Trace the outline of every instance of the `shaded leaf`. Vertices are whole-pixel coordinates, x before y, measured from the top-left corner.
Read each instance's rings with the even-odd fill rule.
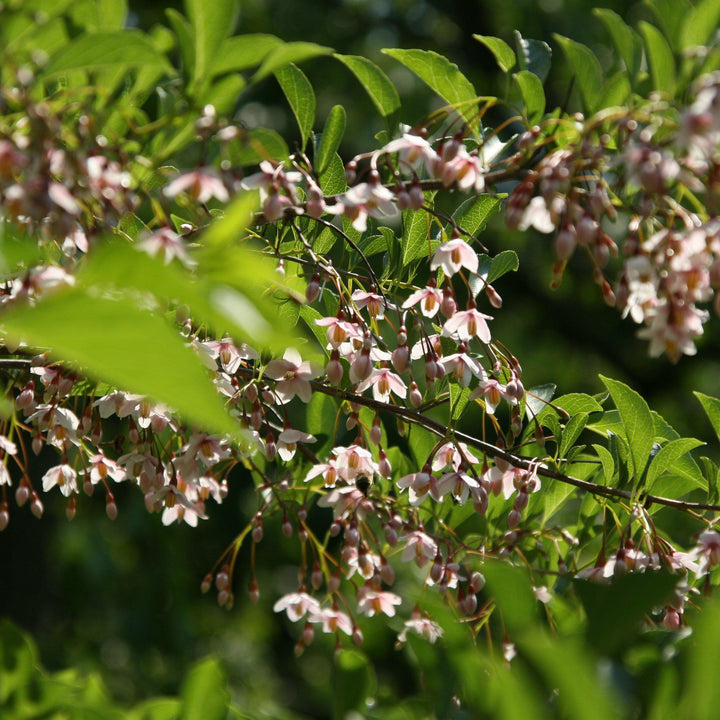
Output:
[[[601,19],[608,31],[616,48],[632,78],[635,78],[640,68],[642,60],[642,41],[635,31],[614,11],[604,8],[595,8],[592,13]]]
[[[254,75],[251,82],[257,82],[262,79],[273,73],[277,70],[290,63],[299,63],[319,56],[331,54],[333,52],[331,48],[307,42],[298,41],[294,42],[286,43],[274,49],[267,55],[258,71]]]
[[[569,65],[581,94],[585,107],[591,111],[596,111],[603,84],[603,70],[596,56],[588,47],[568,38],[555,34],[555,38],[560,44],[564,51]]]
[[[211,75],[217,75],[229,72],[244,70],[259,65],[268,54],[283,43],[279,38],[269,34],[256,33],[258,34],[246,34],[228,38],[223,43],[221,50],[217,53],[209,71]]]
[[[316,104],[315,95],[311,84],[303,72],[293,64],[288,63],[274,73],[290,105],[299,127],[302,141],[302,147],[304,148],[311,133],[315,118],[315,110]]]
[[[514,33],[515,39],[517,60],[520,70],[526,70],[538,76],[542,82],[546,81],[551,65],[552,50],[546,42],[532,39],[523,38],[519,31],[515,30]]]
[[[334,54],[334,57],[344,64],[355,76],[364,88],[381,115],[387,117],[396,111],[400,106],[400,99],[395,87],[384,72],[379,67],[369,60],[359,56]]]
[[[662,33],[654,26],[646,22],[639,22],[639,29],[645,41],[652,81],[654,89],[673,95],[675,90],[675,64],[671,48]]]
[[[493,257],[491,262],[489,271],[486,279],[488,283],[492,283],[507,273],[516,271],[519,266],[519,262],[517,254],[512,250],[504,250]]]
[[[403,213],[403,235],[401,240],[402,254],[402,267],[416,259],[427,255],[431,252],[430,247],[430,232],[434,222],[433,217],[428,213],[422,210],[408,210]],[[435,195],[436,191],[424,192],[425,203],[430,203]]]
[[[671,469],[674,462],[695,448],[705,444],[701,441],[694,438],[677,438],[664,445],[654,456],[648,467],[646,481],[646,491],[650,493],[652,484],[653,484],[657,476],[666,470]]]
[[[525,106],[526,114],[529,122],[533,123],[539,120],[545,112],[545,94],[542,82],[537,75],[529,71],[525,70],[517,73],[513,74],[513,78],[518,87]]]
[[[503,72],[508,72],[516,65],[516,58],[515,53],[509,45],[499,38],[490,36],[485,36],[477,34],[473,34],[473,38],[483,44],[492,53]]]
[[[344,108],[340,105],[335,105],[331,110],[326,121],[315,159],[314,168],[316,172],[320,175],[326,170],[332,160],[336,157],[337,151],[345,131],[346,123],[346,113]]]

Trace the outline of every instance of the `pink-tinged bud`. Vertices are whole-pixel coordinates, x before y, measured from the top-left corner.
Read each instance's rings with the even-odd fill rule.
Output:
[[[350,430],[354,429],[357,425],[358,421],[358,413],[353,412],[346,418],[346,430]]]
[[[281,526],[281,530],[284,536],[288,538],[292,537],[293,529],[292,525],[290,521],[286,515],[285,515],[282,522]]]
[[[329,531],[331,536],[334,537],[338,536],[340,533],[342,528],[342,524],[339,520],[335,520],[331,525]]]
[[[429,356],[426,360],[425,365],[425,376],[427,381],[430,382],[434,381],[438,376],[438,365],[433,356]]]
[[[330,577],[327,582],[327,591],[333,596],[340,588],[340,580],[342,579],[340,573],[339,567]]]
[[[28,409],[34,407],[35,403],[34,396],[34,382],[30,380],[18,396],[15,401],[16,408],[20,410]]]
[[[557,257],[561,260],[566,260],[570,258],[574,251],[576,243],[575,232],[568,227],[564,227],[557,235],[555,239],[555,250]]]
[[[373,421],[369,435],[371,443],[375,445],[379,445],[381,441],[382,437],[382,429],[380,417],[377,413]]]
[[[320,564],[316,559],[313,565],[311,576],[311,584],[314,589],[319,589],[323,583],[324,577]]]
[[[577,241],[583,245],[593,245],[597,238],[599,230],[599,226],[596,220],[588,215],[583,215],[577,223],[576,228]]]
[[[90,434],[90,438],[91,442],[98,446],[102,440],[103,435],[102,432],[102,427],[100,423],[96,422],[93,426]]]
[[[392,352],[391,359],[393,366],[398,373],[403,373],[407,369],[410,355],[407,345],[401,345]]]
[[[263,415],[262,410],[260,405],[256,402],[253,406],[250,418],[250,424],[255,430],[259,430],[262,426],[263,420]]]
[[[364,639],[363,635],[359,628],[356,625],[353,629],[351,638],[353,643],[358,647],[362,646]]]
[[[131,418],[129,422],[128,439],[129,437],[130,442],[134,444],[138,444],[140,439],[138,429],[135,423]]]
[[[229,601],[230,595],[229,591],[225,589],[221,590],[218,594],[217,602],[218,600],[218,605],[222,607],[226,605]]]
[[[469,587],[470,592],[475,594],[481,591],[484,586],[486,581],[484,576],[480,572],[476,571],[472,573],[470,578]]]
[[[339,352],[335,350],[331,353],[331,358],[326,367],[326,373],[328,380],[331,384],[336,386],[340,384],[343,378],[344,370],[339,358]]]
[[[520,523],[521,517],[521,513],[513,508],[508,515],[508,527],[512,529],[516,527]]]
[[[80,425],[82,432],[85,434],[89,433],[92,427],[92,408],[89,406],[85,408],[85,409],[82,415]]]
[[[395,577],[395,573],[393,568],[382,555],[381,558],[380,576],[383,582],[387,585],[393,585]]]
[[[413,183],[410,189],[409,193],[410,199],[410,203],[413,210],[417,210],[421,209],[423,205],[425,200],[423,192],[421,186],[417,183]]]
[[[518,492],[515,498],[513,506],[518,512],[522,512],[528,505],[529,497],[526,492]]]
[[[306,622],[303,631],[301,638],[302,643],[305,647],[309,646],[312,642],[314,638],[314,628],[311,622]]]
[[[308,303],[312,303],[319,297],[320,291],[320,276],[316,272],[312,277],[306,288],[305,293],[306,299]]]
[[[457,303],[452,293],[452,290],[446,285],[443,289],[443,295],[440,307],[440,312],[448,319],[452,317],[457,311]]]
[[[65,511],[67,520],[69,521],[73,520],[76,514],[77,507],[77,503],[76,499],[73,495],[68,501]]]
[[[201,585],[201,592],[205,594],[210,590],[212,583],[212,576],[209,572],[203,579]]]
[[[260,595],[258,586],[256,581],[254,578],[249,581],[248,592],[249,598],[251,603],[255,605],[259,600]]]
[[[26,482],[23,479],[16,489],[15,494],[15,500],[18,507],[22,507],[26,503],[29,498],[30,494],[29,488]]]
[[[224,590],[228,587],[229,583],[229,567],[226,563],[216,575],[215,582],[216,588],[220,591]]]
[[[411,206],[411,201],[410,194],[403,188],[396,192],[396,201],[398,208],[402,211],[409,209]]]
[[[670,607],[666,611],[662,622],[664,627],[669,630],[678,630],[681,625],[681,619],[679,613],[675,609]]]
[[[308,533],[307,528],[303,525],[299,525],[298,530],[298,536],[299,540],[303,543],[307,541],[308,539]]]
[[[252,539],[255,543],[261,542],[263,538],[263,527],[260,521],[253,529],[251,533]]]
[[[346,527],[345,532],[345,539],[348,544],[354,547],[358,545],[360,537],[359,531],[356,523],[352,523]]]
[[[435,558],[431,567],[430,572],[430,578],[436,583],[440,582],[443,576],[444,572],[444,568],[442,558],[438,553]]]
[[[485,292],[488,299],[490,303],[494,308],[499,309],[502,307],[503,302],[502,298],[496,290],[490,285],[486,283],[485,288]]]
[[[32,450],[35,455],[39,455],[42,450],[44,443],[44,439],[42,435],[38,433],[33,437],[32,442]]]
[[[611,307],[614,307],[616,303],[616,299],[613,291],[610,285],[607,281],[603,281],[602,292],[603,298],[606,304]]]
[[[395,547],[398,543],[398,535],[395,529],[388,525],[384,525],[384,533],[386,541],[390,547]]]
[[[277,454],[277,447],[275,441],[274,435],[271,433],[269,431],[265,439],[265,453],[268,460],[272,462],[275,458]]]
[[[243,389],[243,393],[245,397],[250,403],[254,403],[258,400],[258,396],[257,387],[254,383],[250,383]]]
[[[481,487],[477,489],[473,495],[473,506],[475,510],[478,514],[484,515],[488,508],[489,503],[487,493],[485,489]]]
[[[369,349],[364,348],[354,361],[351,367],[351,380],[354,382],[361,382],[369,377],[373,368],[372,362],[370,358]]]
[[[0,506],[0,531],[6,529],[9,523],[9,512],[7,502],[3,502]]]
[[[114,496],[109,492],[106,497],[106,514],[109,519],[114,521],[118,515],[118,509],[114,499]]]
[[[346,184],[350,185],[354,184],[357,178],[357,161],[352,160],[348,162],[345,168],[345,174]]]
[[[419,390],[417,383],[413,380],[410,384],[409,393],[409,399],[411,404],[414,408],[418,408],[422,404],[423,400],[422,395]]]
[[[42,517],[44,510],[44,506],[36,492],[33,492],[32,494],[31,507],[31,511],[34,516],[39,519]]]
[[[470,616],[474,614],[477,609],[477,598],[472,592],[467,594],[462,604],[461,608],[465,615]]]
[[[385,478],[390,479],[392,472],[392,467],[390,462],[384,450],[380,447],[379,456],[378,467],[380,475]]]

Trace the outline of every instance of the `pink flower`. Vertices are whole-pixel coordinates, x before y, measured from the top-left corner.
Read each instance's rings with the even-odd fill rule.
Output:
[[[483,379],[486,377],[485,370],[479,362],[464,352],[460,352],[438,359],[438,364],[442,365],[445,371],[446,375],[452,375],[461,387],[468,387],[473,376]]]
[[[353,227],[363,233],[367,227],[367,219],[368,215],[379,218],[390,217],[398,214],[398,210],[393,201],[395,196],[393,192],[378,183],[361,183],[350,188],[342,197],[341,201],[344,213],[352,222]]]
[[[290,621],[295,622],[303,617],[308,613],[313,614],[318,614],[322,612],[320,604],[316,599],[305,592],[297,592],[285,595],[276,602],[273,607],[273,612],[279,612],[286,611],[288,617]]]
[[[368,307],[368,311],[371,317],[380,320],[384,318],[384,308],[386,304],[385,299],[379,294],[372,292],[368,292],[358,289],[353,292],[351,297],[359,309]]]
[[[221,367],[229,374],[232,375],[237,371],[241,364],[242,360],[255,360],[259,359],[259,353],[248,345],[244,343],[237,347],[232,339],[227,337],[220,340],[203,342],[202,346],[208,349],[212,358],[220,360]]]
[[[421,303],[421,313],[426,317],[432,318],[436,315],[439,309],[442,298],[442,294],[436,287],[428,287],[416,291],[409,296],[407,300],[403,303],[402,308],[407,309],[418,303]]]
[[[442,334],[445,337],[456,337],[462,341],[468,341],[477,336],[482,342],[488,344],[491,340],[491,334],[486,321],[492,319],[492,317],[480,312],[475,307],[471,307],[464,311],[458,311],[449,319],[444,323]]]
[[[466,473],[458,471],[453,471],[442,476],[438,482],[438,492],[442,498],[447,492],[451,492],[456,501],[462,505],[467,501],[471,490],[476,491],[480,486],[479,482]]]
[[[464,241],[459,238],[455,238],[441,244],[436,248],[435,253],[431,262],[431,271],[441,266],[446,276],[451,276],[458,272],[461,267],[466,267],[471,273],[476,273],[479,265],[478,257],[474,250]]]
[[[358,589],[357,595],[359,611],[368,617],[372,617],[377,613],[383,613],[389,617],[394,617],[395,613],[395,606],[399,605],[403,602],[399,596],[393,593],[379,590],[370,584],[366,584]]]
[[[322,369],[310,362],[304,362],[296,349],[288,348],[285,352],[282,360],[273,360],[266,366],[265,373],[268,377],[278,381],[276,387],[276,392],[283,404],[290,402],[297,394],[304,403],[310,402],[312,391],[309,381],[321,373]]]
[[[188,255],[183,238],[170,228],[165,227],[154,232],[142,240],[137,245],[138,248],[143,250],[152,257],[162,253],[164,257],[164,263],[169,264],[175,257],[186,267],[193,267],[194,263]]]
[[[437,545],[433,539],[420,530],[415,530],[401,537],[406,543],[405,547],[401,556],[403,561],[415,560],[419,567],[423,567],[429,559],[434,559],[438,551]]]
[[[42,479],[43,491],[47,492],[55,486],[59,486],[61,493],[68,498],[71,494],[78,492],[77,483],[77,474],[75,470],[66,463],[51,468],[45,473]]]
[[[108,476],[116,482],[122,482],[127,478],[127,474],[124,468],[120,467],[115,461],[107,457],[102,453],[98,453],[89,457],[89,462],[91,463],[90,476],[90,480],[93,485],[105,480]]]
[[[201,203],[205,203],[214,197],[221,202],[227,202],[229,198],[229,193],[218,173],[214,169],[200,168],[181,175],[170,183],[164,188],[163,193],[167,198],[172,198],[183,192],[187,192],[194,199]]]
[[[417,170],[422,163],[429,170],[433,165],[438,156],[428,141],[421,137],[406,131],[402,137],[389,142],[382,150],[386,153],[399,153],[398,161],[402,169],[409,170]]]
[[[308,620],[312,623],[321,623],[325,633],[334,633],[338,631],[342,631],[348,635],[352,635],[353,629],[353,625],[348,615],[335,607],[331,608],[322,608],[316,611],[311,611]]]
[[[496,408],[503,398],[515,404],[517,402],[516,398],[508,393],[505,386],[501,385],[495,378],[489,378],[480,381],[479,385],[471,392],[470,399],[473,400],[482,397],[484,398],[485,408],[486,412],[491,415],[494,414]]]
[[[315,324],[322,327],[327,327],[327,339],[331,347],[338,348],[345,342],[353,339],[362,340],[363,336],[363,332],[359,325],[355,323],[349,322],[342,318],[334,317],[326,317],[315,320]]]
[[[405,643],[407,640],[407,633],[410,631],[423,637],[431,643],[435,643],[437,639],[443,635],[443,630],[438,624],[432,621],[427,616],[422,616],[419,610],[415,609],[412,614],[410,619],[405,622],[404,628],[397,638],[400,643]]]
[[[406,397],[407,393],[407,387],[399,376],[388,368],[382,368],[373,370],[372,374],[358,385],[357,392],[361,393],[372,385],[374,400],[381,402],[388,402],[391,392],[402,398]]]
[[[400,490],[408,488],[410,504],[414,507],[418,506],[426,499],[429,493],[437,502],[442,501],[442,495],[439,491],[437,479],[425,468],[421,472],[409,474],[397,480],[397,484]]]
[[[316,442],[316,438],[312,435],[301,431],[290,428],[286,428],[280,434],[277,441],[277,451],[282,460],[287,462],[293,458],[296,451],[298,442],[307,443],[311,443]]]

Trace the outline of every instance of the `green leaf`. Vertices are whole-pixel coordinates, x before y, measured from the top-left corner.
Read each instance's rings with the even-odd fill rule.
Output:
[[[473,38],[480,42],[488,48],[495,58],[500,68],[505,72],[509,72],[516,64],[516,57],[514,52],[509,45],[499,38],[490,36],[485,36],[477,34],[473,34]]]
[[[678,709],[676,717],[686,720],[715,720],[720,699],[720,685],[716,681],[715,670],[720,662],[720,606],[716,602],[705,604],[693,630],[694,641],[689,648],[689,657],[685,675],[687,685],[682,704]]]
[[[38,661],[36,648],[29,638],[7,619],[1,619],[0,624],[0,704],[5,706],[9,698],[20,690],[27,688],[30,684]]]
[[[113,30],[119,30],[123,28],[128,9],[127,4],[127,0],[99,0],[98,5],[98,26],[100,29]]]
[[[1,314],[0,324],[6,337],[24,341],[33,347],[48,348],[53,358],[76,364],[92,377],[112,384],[131,392],[149,396],[174,408],[189,421],[197,423],[211,431],[239,436],[239,426],[229,417],[200,359],[187,347],[177,331],[171,329],[164,319],[142,308],[135,301],[124,297],[113,299],[77,288],[56,292],[33,306],[18,307]]]
[[[339,194],[343,192],[347,189],[347,185],[345,171],[345,166],[339,155],[336,152],[332,157],[328,165],[319,177],[319,183],[322,190],[326,196]]]
[[[180,720],[225,720],[229,696],[226,684],[225,674],[216,658],[210,657],[199,662],[190,670],[183,683],[181,694],[182,704],[182,711],[180,715]]]
[[[557,388],[556,384],[548,383],[543,385],[534,387],[527,389],[526,412],[528,419],[538,416],[542,411],[549,407],[547,403],[551,401]]]
[[[250,130],[244,138],[231,141],[229,148],[233,163],[237,165],[257,165],[260,161],[268,159],[283,161],[289,156],[288,146],[283,138],[275,130],[260,127]]]
[[[238,74],[233,74],[216,80],[201,96],[200,104],[204,106],[208,104],[212,105],[220,116],[232,115],[240,95],[246,84],[244,78]]]
[[[661,28],[675,50],[681,50],[680,43],[680,37],[685,21],[691,14],[694,6],[687,0],[645,0],[645,4],[651,8],[656,17],[657,23]]]
[[[258,71],[253,75],[252,82],[256,83],[289,63],[299,63],[319,56],[331,54],[333,52],[332,48],[327,47],[304,41],[286,43],[274,49],[267,55]]]
[[[604,73],[596,56],[588,47],[568,38],[554,33],[555,39],[559,42],[564,52],[582,97],[585,107],[591,111],[596,110],[602,89]]]
[[[602,445],[594,444],[592,446],[595,450],[600,460],[602,467],[604,483],[607,487],[612,485],[615,472],[615,465],[612,453]]]
[[[695,448],[705,444],[700,440],[693,438],[679,438],[669,442],[662,447],[652,459],[648,468],[645,486],[646,491],[650,492],[656,477],[666,470],[671,469],[674,462]]]
[[[248,69],[259,65],[270,52],[283,44],[282,40],[270,34],[256,33],[258,34],[248,34],[227,38],[223,43],[221,50],[217,53],[209,71],[212,76]]]
[[[695,396],[701,404],[719,440],[720,440],[720,400],[709,396],[699,392],[693,392]]]
[[[603,87],[598,106],[604,108],[619,106],[623,104],[632,92],[631,86],[627,71],[623,69],[608,78]]]
[[[52,57],[48,64],[43,68],[42,73],[45,77],[76,70],[100,70],[119,66],[136,67],[158,66],[171,71],[171,67],[167,60],[141,32],[134,30],[122,30],[120,31],[107,31],[81,36],[64,47]]]
[[[595,8],[592,13],[601,19],[605,25],[619,54],[632,78],[634,79],[640,69],[642,60],[642,43],[640,38],[634,30],[614,11],[604,8]]]
[[[468,402],[470,391],[469,387],[462,387],[456,383],[450,383],[449,387],[450,393],[451,423],[455,421],[460,417]]]
[[[526,70],[531,72],[538,76],[543,83],[545,81],[550,70],[551,64],[552,51],[550,47],[546,42],[532,39],[523,38],[519,31],[515,30],[514,32],[518,65],[521,70]]]
[[[717,30],[720,19],[720,0],[701,0],[684,18],[679,39],[681,50],[690,47],[707,45]]]
[[[408,210],[403,213],[403,235],[401,240],[402,254],[402,266],[404,267],[415,259],[426,256],[430,251],[430,233],[434,221],[432,216],[423,210]],[[425,202],[430,204],[436,193],[435,191],[424,192]]]
[[[575,443],[587,424],[589,415],[586,413],[578,413],[571,418],[567,423],[560,442],[559,449],[559,454],[561,458],[565,457],[570,449]]]
[[[583,604],[588,618],[586,633],[589,641],[600,653],[612,653],[631,643],[644,617],[655,607],[664,605],[672,598],[677,581],[677,576],[665,571],[654,571],[643,573],[631,573],[614,577],[609,585],[576,579],[573,584]]]
[[[477,94],[472,84],[460,71],[457,66],[443,56],[431,51],[412,49],[383,49],[382,52],[402,63],[422,80],[442,98],[457,108],[458,112],[464,117],[471,127],[477,124],[475,105]]]
[[[373,669],[367,657],[358,650],[340,650],[333,667],[333,718],[340,720],[353,715],[352,710],[365,709],[365,701],[374,691],[376,683]]]
[[[291,63],[278,69],[274,73],[288,101],[295,116],[300,130],[302,141],[302,148],[304,148],[311,133],[315,118],[315,111],[316,103],[315,96],[312,86],[302,71]]]
[[[521,631],[530,627],[537,621],[538,615],[537,607],[538,603],[531,589],[526,575],[523,571],[504,562],[489,559],[482,567],[482,572],[501,612],[505,623],[511,632]]]
[[[526,70],[513,74],[513,79],[517,85],[524,103],[527,117],[529,122],[533,123],[537,121],[543,116],[545,109],[545,94],[542,82],[536,74]]]
[[[152,698],[133,708],[131,712],[129,720],[177,720],[181,709],[181,704],[179,700],[174,698]]]
[[[639,29],[645,41],[653,86],[654,90],[665,92],[672,96],[675,90],[675,64],[671,48],[662,33],[654,26],[642,20],[639,24]]]
[[[493,216],[499,212],[502,207],[502,197],[497,197],[486,194],[481,194],[464,201],[453,214],[453,218],[456,224],[471,236],[473,236],[485,229],[488,222]]]
[[[486,279],[488,283],[492,283],[507,273],[516,271],[519,266],[519,262],[517,254],[512,250],[504,250],[493,257],[491,262],[489,271]]]
[[[335,105],[331,110],[326,121],[315,159],[315,171],[320,175],[325,171],[335,156],[345,131],[346,123],[346,113],[344,108],[340,105]]]
[[[194,43],[194,63],[192,75],[192,85],[197,85],[208,76],[218,49],[233,31],[238,17],[239,5],[237,0],[224,0],[217,2],[207,2],[207,0],[185,0],[186,11],[191,24]]]
[[[563,409],[572,415],[578,412],[585,412],[589,413],[598,412],[602,412],[602,406],[592,396],[581,393],[570,393],[560,397],[555,400],[555,404]]]
[[[634,482],[639,484],[652,450],[655,436],[653,419],[648,406],[644,399],[636,392],[621,382],[600,375],[601,380],[610,393],[617,408],[625,432],[625,436],[629,444],[634,470]]]
[[[400,99],[395,87],[384,72],[370,60],[360,56],[335,54],[334,57],[345,65],[355,76],[363,86],[372,101],[382,116],[387,117],[400,108]]]

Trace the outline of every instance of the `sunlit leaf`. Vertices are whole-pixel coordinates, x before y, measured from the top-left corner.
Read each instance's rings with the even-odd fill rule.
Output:
[[[328,116],[317,151],[317,155],[315,159],[315,171],[320,175],[325,171],[335,156],[345,131],[346,121],[346,113],[344,108],[340,105],[335,105],[331,110]]]
[[[334,57],[344,64],[355,76],[363,86],[381,115],[387,117],[396,111],[400,106],[400,100],[396,89],[385,73],[376,65],[368,59],[359,56],[334,54]]]
[[[275,75],[290,105],[299,127],[302,140],[302,147],[304,148],[311,133],[315,117],[316,100],[312,86],[303,72],[290,62],[275,71]]]
[[[501,39],[496,37],[474,34],[472,37],[487,47],[493,55],[503,72],[508,72],[516,65],[516,57],[514,52],[510,46]]]

